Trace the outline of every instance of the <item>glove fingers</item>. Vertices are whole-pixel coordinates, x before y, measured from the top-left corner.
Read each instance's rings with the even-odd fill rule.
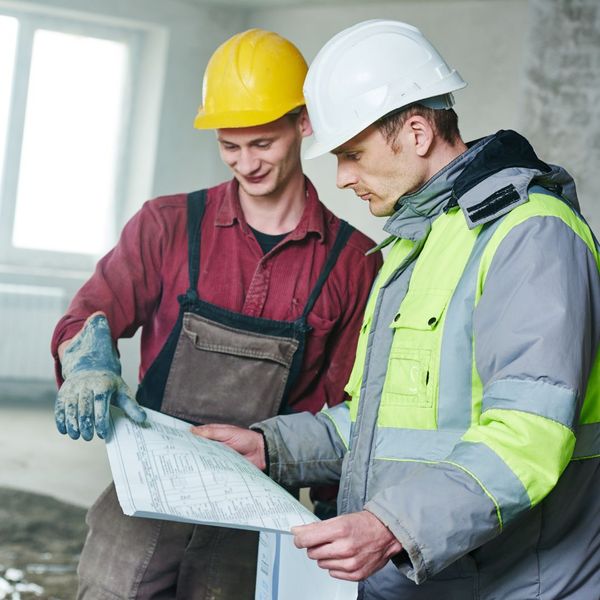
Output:
[[[112,393],[106,392],[95,394],[94,403],[95,424],[96,432],[99,438],[104,439],[106,438],[108,429],[109,401],[111,394]]]
[[[84,388],[79,395],[79,412],[78,416],[79,428],[81,435],[84,440],[89,441],[93,438],[94,432],[94,392],[90,389]]]
[[[78,403],[79,395],[71,393],[65,397],[65,406],[64,411],[66,427],[66,431],[69,436],[70,437],[75,440],[79,438],[80,434],[78,418]]]
[[[143,423],[146,419],[146,414],[145,412],[134,399],[131,390],[126,386],[122,386],[118,392],[115,404],[122,409],[129,418],[138,423]]]
[[[62,390],[59,390],[55,403],[54,410],[55,420],[56,426],[59,432],[63,435],[67,433],[65,414],[65,402],[64,398],[65,394]]]

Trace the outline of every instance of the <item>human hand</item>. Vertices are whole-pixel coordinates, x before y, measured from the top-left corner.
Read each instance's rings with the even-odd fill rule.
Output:
[[[92,440],[95,430],[99,438],[105,439],[108,431],[108,415],[110,403],[119,406],[133,421],[142,422],[146,419],[146,414],[135,400],[132,392],[121,377],[121,366],[112,342],[106,317],[99,313],[91,316],[86,322],[83,329],[68,345],[62,354],[61,360],[64,382],[58,393],[55,405],[55,420],[58,431],[63,434],[68,434],[73,440],[81,437],[87,441]]]
[[[309,558],[316,560],[319,567],[329,571],[330,575],[335,578],[353,581],[363,580],[386,565],[390,557],[402,551],[402,545],[382,522],[370,512],[364,510],[359,512],[342,515],[328,520],[292,528],[291,531],[294,536],[294,543],[299,548],[306,548]]]
[[[192,433],[201,437],[221,442],[228,446],[243,456],[261,470],[264,471],[266,467],[264,438],[262,434],[256,431],[231,425],[221,424],[210,424],[206,425],[195,426],[191,428]]]

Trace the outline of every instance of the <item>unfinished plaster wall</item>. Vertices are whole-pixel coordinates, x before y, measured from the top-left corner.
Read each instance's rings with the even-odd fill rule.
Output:
[[[564,166],[576,180],[582,212],[598,235],[600,231],[600,206],[597,177],[600,166],[600,2],[596,0],[530,0],[530,28],[527,38],[523,87],[523,109],[520,116],[521,128],[544,160]]]

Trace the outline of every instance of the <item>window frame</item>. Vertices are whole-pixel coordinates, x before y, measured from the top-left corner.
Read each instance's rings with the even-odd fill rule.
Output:
[[[128,52],[122,110],[120,116],[121,128],[116,165],[114,196],[112,204],[111,230],[108,237],[114,245],[122,221],[132,162],[134,107],[139,100],[140,74],[145,38],[145,33],[142,29],[120,24],[106,23],[92,17],[37,12],[7,7],[0,3],[0,14],[16,18],[18,22],[12,87],[8,111],[8,124],[5,143],[4,164],[0,166],[0,265],[27,268],[52,268],[64,270],[89,271],[98,259],[96,255],[14,247],[12,242],[17,200],[17,191],[27,103],[27,98],[35,32],[41,29],[76,35],[99,38],[122,43],[128,48]]]

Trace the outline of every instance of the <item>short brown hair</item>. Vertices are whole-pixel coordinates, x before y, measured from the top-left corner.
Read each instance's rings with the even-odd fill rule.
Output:
[[[292,123],[296,123],[299,117],[302,113],[305,108],[305,105],[300,105],[302,106],[297,107],[286,113],[285,114],[284,116],[288,118]]]
[[[458,127],[458,117],[456,113],[452,108],[448,109],[433,109],[420,104],[414,104],[409,106],[387,114],[376,121],[375,124],[381,132],[394,151],[398,150],[395,140],[402,127],[409,118],[415,115],[421,116],[428,121],[439,136],[445,141],[453,146],[460,138],[460,133]]]

